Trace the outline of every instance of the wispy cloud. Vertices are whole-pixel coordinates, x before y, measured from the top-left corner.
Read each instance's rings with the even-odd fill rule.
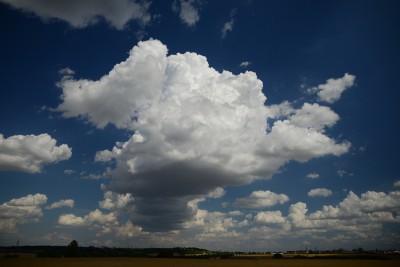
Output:
[[[241,62],[239,66],[245,68],[249,67],[251,64],[251,62],[249,61],[243,61],[245,62]]]
[[[48,209],[55,209],[64,207],[73,208],[74,206],[74,200],[70,199],[64,199],[53,203],[45,208]]]
[[[66,169],[65,171],[64,169],[64,174],[71,175],[77,172],[75,171],[70,169]]]
[[[339,177],[349,176],[353,176],[354,174],[344,170],[339,170],[338,169],[337,174]]]
[[[221,38],[224,39],[228,33],[229,32],[233,31],[234,22],[235,22],[236,9],[233,9],[230,14],[230,17],[228,21],[224,23],[224,25],[221,31]]]

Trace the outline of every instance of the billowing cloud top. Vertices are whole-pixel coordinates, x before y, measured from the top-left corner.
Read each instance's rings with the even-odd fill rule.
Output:
[[[98,81],[76,80],[68,74],[58,84],[62,89],[61,103],[57,109],[66,117],[83,117],[100,129],[109,124],[132,131],[133,135],[127,142],[119,143],[111,150],[104,150],[96,154],[97,161],[116,160],[116,168],[111,171],[112,181],[105,189],[122,194],[131,194],[133,198],[132,220],[147,229],[162,230],[177,229],[193,215],[193,209],[187,206],[189,201],[205,196],[219,187],[235,184],[245,184],[257,179],[270,178],[282,165],[291,160],[306,161],[312,158],[331,154],[340,155],[348,151],[350,143],[338,143],[325,134],[326,127],[332,127],[340,117],[328,107],[306,103],[299,109],[294,109],[288,101],[270,108],[265,105],[266,98],[262,91],[262,83],[252,71],[235,75],[227,71],[220,73],[209,66],[206,58],[195,53],[178,54],[167,56],[167,47],[156,39],[140,43],[132,49],[127,60],[118,64]]]
[[[56,146],[57,141],[47,134],[33,135],[16,135],[6,138],[0,133],[0,170],[11,170],[32,173],[36,173],[40,172],[43,165],[69,159],[72,154],[71,148],[64,144]]]

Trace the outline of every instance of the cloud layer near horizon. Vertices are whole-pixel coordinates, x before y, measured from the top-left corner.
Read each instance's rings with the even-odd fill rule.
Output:
[[[167,56],[167,47],[157,40],[141,42],[131,50],[127,60],[118,64],[98,81],[76,80],[68,74],[58,84],[62,89],[61,103],[57,109],[66,117],[83,117],[98,128],[103,128],[109,124],[132,131],[133,135],[127,142],[117,144],[113,149],[98,152],[95,159],[99,161],[116,161],[116,168],[110,172],[113,181],[105,189],[122,194],[130,193],[134,198],[132,209],[132,220],[146,229],[158,231],[178,229],[195,214],[188,204],[190,201],[206,195],[219,187],[249,183],[257,179],[269,178],[291,159],[304,162],[312,158],[328,155],[340,155],[347,152],[350,146],[347,142],[339,143],[325,134],[326,128],[331,127],[339,120],[339,116],[328,107],[306,103],[298,110],[288,102],[269,107],[265,106],[266,98],[262,91],[262,83],[252,71],[235,75],[227,71],[220,73],[209,66],[206,58],[195,53],[178,54]]]

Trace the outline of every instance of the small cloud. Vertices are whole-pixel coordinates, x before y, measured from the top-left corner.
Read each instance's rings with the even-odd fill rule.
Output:
[[[178,13],[179,11],[179,16],[182,22],[188,26],[191,27],[195,26],[195,24],[199,21],[200,17],[199,12],[199,7],[200,2],[195,0],[180,0],[179,3],[175,0],[172,5],[172,9],[173,11]]]
[[[221,38],[224,39],[226,37],[227,33],[233,31],[233,27],[234,25],[235,19],[234,17],[236,13],[236,9],[235,9],[231,11],[230,15],[230,19],[226,22],[225,23],[221,31]]]
[[[65,171],[64,169],[64,174],[71,175],[75,173],[76,173],[76,171],[68,169],[66,169]]]
[[[355,174],[351,173],[350,173],[344,170],[339,170],[338,169],[337,174],[339,177],[349,176],[353,176]]]
[[[68,75],[70,76],[75,74],[75,71],[73,70],[68,67],[62,69],[61,68],[58,72],[59,75],[63,76]]]
[[[81,178],[86,179],[97,180],[104,179],[108,179],[109,177],[109,173],[108,175],[107,171],[100,174],[94,174],[94,173],[86,175],[81,176]]]
[[[228,32],[233,30],[234,21],[232,18],[231,20],[225,23],[223,28],[221,32],[222,32],[221,38],[225,38]]]
[[[96,152],[95,157],[95,162],[108,162],[112,160],[115,157],[112,151],[106,150],[102,150],[104,151],[100,151]]]
[[[61,77],[61,81],[64,81],[73,79],[75,74],[75,73],[76,72],[68,67],[61,69],[58,71],[58,73]]]
[[[149,34],[143,29],[138,30],[135,34],[136,38],[140,41],[141,41]]]
[[[42,105],[44,106],[36,107],[38,113],[42,113],[48,111],[48,107],[46,105]]]
[[[221,187],[217,187],[216,189],[210,192],[207,196],[207,197],[212,198],[220,198],[225,195],[225,190]]]
[[[110,166],[109,168],[108,166],[103,173],[98,174],[94,173],[90,173],[88,174],[84,171],[80,173],[80,177],[83,179],[91,179],[93,180],[106,179],[110,178],[111,170]]]
[[[32,13],[39,17],[45,22],[54,21],[62,21],[66,22],[71,26],[75,28],[83,28],[97,23],[103,19],[112,26],[118,30],[123,30],[130,20],[134,20],[138,21],[140,25],[146,25],[151,21],[151,16],[148,12],[150,4],[148,1],[89,1],[85,0],[79,1],[59,1],[55,2],[51,1],[32,0],[28,1],[21,1],[1,0],[12,7],[27,13]]]
[[[74,207],[74,200],[70,199],[63,199],[65,200],[60,200],[51,204],[51,205],[46,207],[46,209],[55,209],[63,207],[67,207],[72,208]]]
[[[307,90],[309,94],[310,93],[317,93],[320,102],[321,101],[326,102],[331,104],[335,102],[340,99],[342,93],[347,89],[353,86],[356,78],[356,76],[346,73],[345,74],[342,78],[333,79],[333,78],[327,80],[325,84],[321,84],[316,87],[311,88]]]
[[[82,217],[79,217],[73,214],[64,214],[59,217],[58,222],[59,225],[70,226],[80,226],[85,225],[85,223]]]
[[[394,182],[393,186],[396,187],[400,187],[400,180],[399,180],[395,182]]]
[[[251,62],[249,61],[243,61],[245,62],[241,62],[239,66],[245,68],[249,67],[251,64]]]
[[[226,208],[230,207],[230,203],[228,202],[223,202],[221,206],[224,208]]]
[[[233,211],[230,211],[228,214],[231,216],[240,216],[244,215],[241,211],[237,210]]]
[[[123,210],[129,203],[134,201],[134,199],[130,193],[124,194],[120,194],[109,191],[108,191],[104,193],[104,200],[100,201],[99,203],[99,207],[103,209],[110,210]]]
[[[328,189],[324,188],[315,188],[317,189],[313,189],[308,192],[308,196],[313,197],[327,197],[331,195],[332,195],[332,191]]]
[[[257,209],[262,208],[271,207],[278,204],[283,204],[289,201],[289,197],[287,195],[283,194],[279,194],[269,191],[253,191],[248,197],[242,198],[238,198],[233,204],[234,206],[242,208],[253,208]]]
[[[313,179],[319,178],[321,176],[317,173],[313,172],[314,173],[311,173],[305,176],[308,178]]]

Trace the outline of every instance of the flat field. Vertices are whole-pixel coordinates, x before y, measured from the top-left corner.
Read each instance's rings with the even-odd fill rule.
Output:
[[[0,267],[137,267],[197,267],[285,267],[316,267],[320,266],[327,267],[367,267],[371,266],[388,267],[396,267],[400,266],[400,261],[396,260],[363,260],[351,259],[347,260],[337,259],[332,260],[326,259],[237,259],[226,259],[222,260],[214,259],[170,259],[136,258],[7,258],[2,258],[0,261]]]

